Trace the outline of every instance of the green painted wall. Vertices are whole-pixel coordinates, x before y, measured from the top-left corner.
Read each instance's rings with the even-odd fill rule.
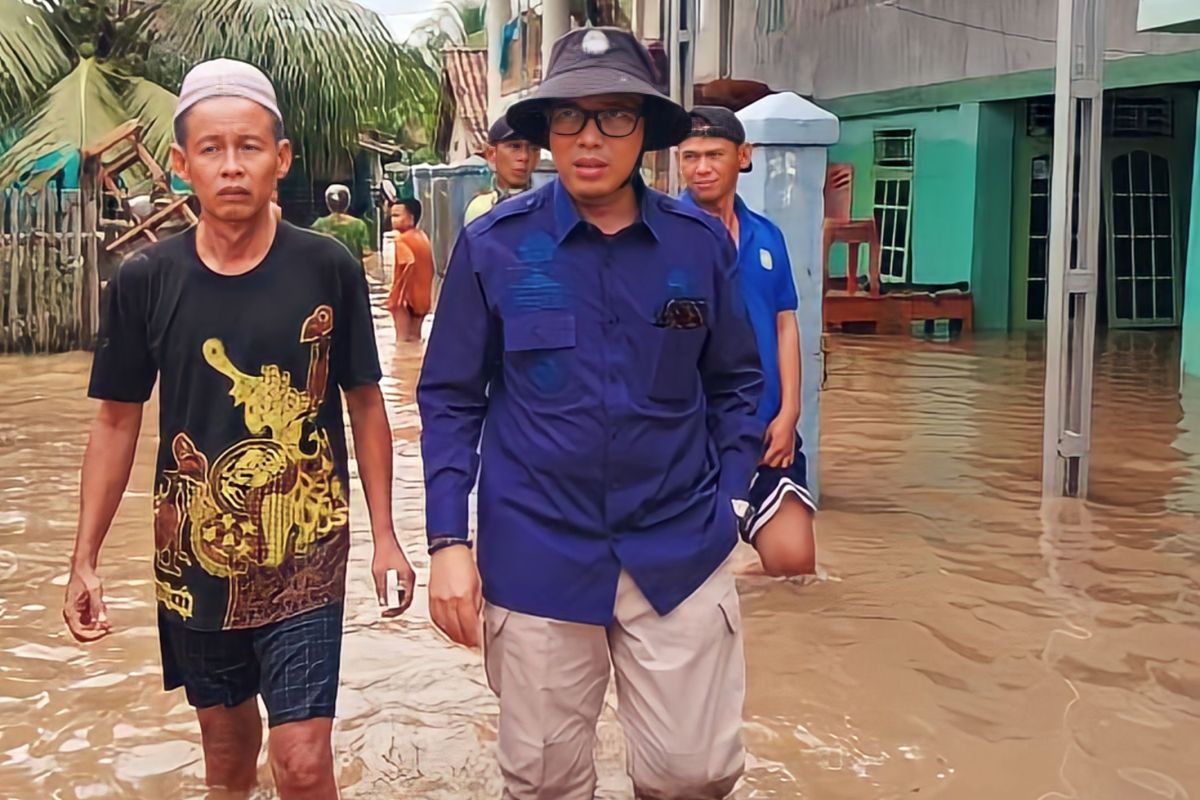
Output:
[[[986,103],[980,105],[977,147],[974,246],[970,283],[974,299],[974,325],[977,330],[1007,330],[1009,323],[1009,310],[1012,237],[1011,217],[1013,208],[1013,145],[1018,115],[1023,109],[1015,103]]]
[[[881,129],[911,128],[915,131],[912,203],[910,281],[918,283],[950,283],[981,278],[987,286],[1006,285],[1011,187],[1012,118],[1007,109],[985,109],[975,102],[960,106],[842,121],[840,142],[830,150],[830,162],[854,165],[853,217],[871,217],[874,204],[874,132]],[[985,315],[989,325],[1004,327],[1007,299],[998,299],[996,308],[989,302]],[[977,260],[975,242],[978,229],[986,234],[985,241],[997,251]],[[830,256],[834,275],[844,275],[845,250],[839,245]],[[860,257],[859,275],[866,273],[865,248]],[[979,164],[981,153],[996,163]]]
[[[1200,118],[1198,118],[1195,155],[1193,159],[1192,200],[1190,207],[1190,222],[1185,264],[1183,315],[1181,329],[1181,351],[1182,369],[1185,375],[1200,377],[1200,202],[1196,201],[1200,187]]]
[[[842,121],[840,142],[830,150],[830,162],[854,164],[853,217],[871,217],[874,206],[874,132],[879,129],[910,128],[915,130],[912,203],[910,280],[922,283],[944,283],[969,280],[973,253],[975,178],[975,159],[979,107],[977,103],[963,106]],[[844,264],[845,254],[835,251],[831,261],[836,265]],[[858,274],[866,274],[866,252],[863,252]]]

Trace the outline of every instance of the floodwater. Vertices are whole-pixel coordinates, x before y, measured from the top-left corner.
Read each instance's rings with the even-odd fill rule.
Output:
[[[1200,522],[1200,380],[1180,396],[1177,340],[1172,334],[1106,333],[1097,362],[1092,501],[1042,508],[1039,503],[1041,346],[1037,339],[980,337],[948,345],[910,339],[833,338],[823,405],[824,508],[820,520],[822,579],[804,584],[748,576],[741,579],[750,683],[745,715],[750,764],[737,798],[966,798],[972,800],[1200,800]],[[105,548],[102,567],[115,634],[92,646],[75,645],[62,628],[59,609],[74,528],[77,472],[93,407],[84,397],[89,358],[71,355],[0,360],[0,796],[17,798],[202,797],[198,727],[181,693],[161,692],[151,578],[150,492],[155,420],[149,414],[128,496]],[[356,538],[350,569],[343,681],[336,735],[340,784],[346,798],[496,798],[500,787],[494,756],[496,704],[486,688],[478,655],[446,643],[429,624],[423,590],[402,622],[382,623],[368,582],[369,544],[361,495],[355,494]],[[423,583],[429,561],[421,548],[422,500],[413,391],[420,350],[394,347],[381,319],[386,394],[397,441],[396,521]],[[629,798],[619,731],[610,707],[602,720],[598,758],[603,798]],[[260,798],[274,797],[265,766]]]

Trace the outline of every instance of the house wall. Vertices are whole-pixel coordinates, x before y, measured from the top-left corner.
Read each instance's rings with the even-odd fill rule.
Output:
[[[456,115],[453,125],[447,156],[449,163],[454,164],[460,163],[474,155],[472,151],[472,135],[467,122],[461,116]]]
[[[855,219],[873,216],[876,176],[874,138],[876,130],[906,128],[915,130],[910,253],[910,282],[924,284],[968,282],[975,297],[975,328],[1002,330],[1008,327],[1011,256],[1012,155],[1016,105],[1007,103],[969,103],[954,107],[842,120],[842,140],[830,150],[830,163],[851,163],[855,170],[852,208]],[[839,244],[831,254],[831,273],[844,276],[846,249]],[[866,275],[868,256],[863,248],[857,274]]]
[[[1040,0],[905,0],[890,3],[868,0],[738,0],[734,3],[732,52],[733,77],[761,81],[778,90],[790,89],[820,100],[980,78],[1011,75],[1053,68],[1057,3]],[[1106,0],[1108,58],[1117,62],[1141,54],[1166,54],[1200,49],[1200,36],[1137,33],[1138,0]],[[702,12],[710,15],[716,4],[708,2]]]
[[[841,141],[830,149],[830,163],[850,163],[855,167],[851,214],[857,219],[873,216],[876,173],[874,163],[874,132],[880,129],[912,128],[915,133],[910,252],[910,280],[919,283],[948,283],[970,280],[972,275],[980,104],[967,104],[963,106],[900,114],[888,114],[841,121]],[[831,256],[832,274],[844,275],[845,251],[839,244]],[[860,254],[859,275],[866,274],[866,248]]]
[[[1194,0],[1141,0],[1138,18],[1138,28],[1142,30],[1158,30],[1179,33],[1200,33],[1200,8]]]
[[[1195,150],[1193,161],[1192,200],[1190,207],[1189,233],[1185,264],[1183,315],[1181,329],[1181,362],[1183,374],[1200,380],[1200,202],[1196,202],[1200,188],[1200,117],[1198,117]]]
[[[979,117],[975,182],[976,186],[973,253],[970,282],[974,300],[974,327],[978,330],[1007,330],[1009,324],[1010,282],[1012,254],[1013,170],[1013,145],[1018,119],[1023,120],[1023,106],[1018,103],[984,103],[979,105]]]

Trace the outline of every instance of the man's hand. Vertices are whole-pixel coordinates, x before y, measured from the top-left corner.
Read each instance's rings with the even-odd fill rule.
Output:
[[[792,465],[795,455],[796,419],[781,414],[776,417],[767,428],[764,439],[765,445],[765,451],[761,462],[763,466],[786,469]]]
[[[68,581],[64,602],[63,617],[73,637],[80,642],[91,642],[99,639],[111,632],[111,625],[108,620],[106,608],[103,599],[102,582],[94,570],[86,567],[73,567]]]
[[[372,573],[380,606],[384,606],[383,617],[398,617],[411,605],[414,596],[415,574],[406,556],[396,540],[394,534],[377,536],[372,565]],[[388,570],[397,570],[400,585],[404,592],[400,608],[387,608],[386,578]]]
[[[454,642],[473,648],[480,645],[482,598],[480,577],[471,549],[465,546],[453,545],[439,550],[432,555],[429,588],[429,603],[431,617],[435,625],[449,636]]]

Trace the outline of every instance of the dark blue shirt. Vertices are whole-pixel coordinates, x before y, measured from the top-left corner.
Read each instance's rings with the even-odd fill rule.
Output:
[[[561,620],[599,624],[611,622],[618,578],[624,568],[658,612],[665,615],[701,585],[738,542],[731,500],[743,498],[760,455],[763,427],[754,415],[762,385],[755,343],[736,284],[734,245],[720,223],[638,183],[641,220],[612,237],[583,221],[558,180],[503,203],[463,230],[448,267],[417,393],[421,414],[428,536],[468,538],[468,495],[479,478],[477,556],[487,600],[510,610]],[[702,310],[703,325],[693,328],[657,326],[667,302],[693,300]]]
[[[759,419],[768,424],[781,410],[781,379],[779,363],[777,318],[779,313],[789,311],[794,313],[798,306],[798,299],[784,237],[781,230],[767,218],[750,210],[740,197],[735,197],[735,212],[739,223],[738,262],[739,285],[746,304],[760,354],[764,385],[758,412]],[[697,207],[690,193],[685,193],[680,200],[687,205]]]

